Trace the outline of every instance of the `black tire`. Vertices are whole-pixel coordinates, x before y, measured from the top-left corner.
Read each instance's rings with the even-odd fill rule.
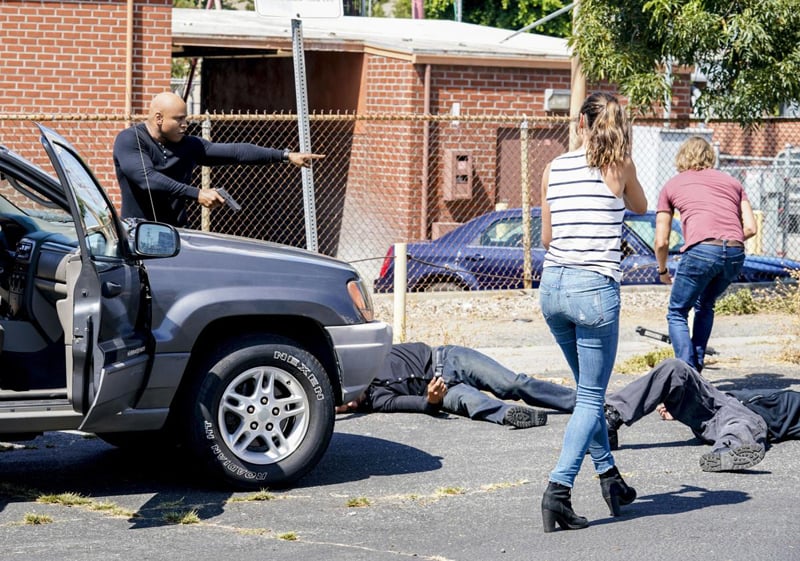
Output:
[[[188,435],[189,446],[213,476],[237,487],[251,489],[286,486],[304,475],[318,463],[330,443],[334,425],[334,399],[327,373],[317,359],[291,340],[273,336],[254,337],[239,340],[228,346],[202,369],[189,396]]]

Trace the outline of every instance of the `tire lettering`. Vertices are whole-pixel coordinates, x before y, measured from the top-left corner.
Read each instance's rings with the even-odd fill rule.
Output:
[[[224,469],[230,472],[240,479],[262,481],[267,479],[267,473],[258,473],[247,470],[232,461],[227,457],[218,444],[213,444],[210,448],[212,453]]]
[[[297,358],[284,352],[279,351],[275,351],[273,355],[275,359],[286,362],[299,370],[307,379],[311,384],[315,394],[317,401],[323,401],[325,398],[321,387],[318,380],[312,371],[303,363]]]

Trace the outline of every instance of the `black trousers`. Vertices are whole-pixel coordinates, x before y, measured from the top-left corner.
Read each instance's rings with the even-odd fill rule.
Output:
[[[668,359],[659,364],[646,375],[634,381],[619,391],[607,396],[606,403],[616,408],[625,424],[630,425],[653,411],[659,403],[663,403],[675,419],[690,427],[694,434],[703,441],[713,445],[715,451],[727,447],[731,448],[746,445],[766,446],[767,436],[767,424],[761,416],[744,405],[734,397],[717,389],[684,362],[678,359]]]

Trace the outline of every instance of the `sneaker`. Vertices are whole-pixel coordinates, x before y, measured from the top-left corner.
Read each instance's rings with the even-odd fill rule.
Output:
[[[727,447],[705,454],[700,457],[700,467],[702,471],[714,472],[744,470],[758,464],[764,458],[765,450],[763,446],[752,444],[748,445],[743,445],[732,449]]]
[[[519,406],[513,406],[508,409],[504,416],[504,424],[513,426],[520,429],[528,428],[545,425],[547,421],[547,413],[536,409]]]
[[[622,426],[623,422],[618,411],[612,405],[604,404],[604,412],[606,420],[608,433],[608,437],[611,451],[619,449],[618,429]]]

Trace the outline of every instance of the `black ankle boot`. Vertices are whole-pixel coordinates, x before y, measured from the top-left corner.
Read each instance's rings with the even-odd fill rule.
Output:
[[[635,489],[627,485],[620,474],[616,466],[599,475],[601,486],[602,495],[608,506],[611,515],[616,517],[620,515],[620,505],[627,505],[633,502],[636,498],[637,494]]]
[[[562,485],[554,482],[549,482],[548,486],[543,496],[541,505],[543,521],[544,533],[554,532],[556,523],[564,530],[572,530],[584,528],[588,526],[587,518],[576,515],[572,509],[571,500],[571,488]]]

